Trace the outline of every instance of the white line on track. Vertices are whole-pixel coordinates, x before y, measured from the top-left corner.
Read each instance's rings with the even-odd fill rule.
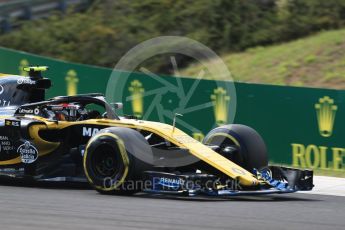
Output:
[[[312,191],[300,192],[303,193],[308,193],[322,195],[324,195],[345,196],[345,178],[330,177],[322,176],[314,176],[314,184],[315,186]]]

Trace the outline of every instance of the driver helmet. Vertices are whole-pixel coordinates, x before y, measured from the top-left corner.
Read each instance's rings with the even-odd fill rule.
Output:
[[[80,108],[80,105],[68,103],[61,103],[63,104],[54,105],[52,108],[52,109],[55,113],[56,119],[60,121],[75,121],[77,118],[77,112]]]

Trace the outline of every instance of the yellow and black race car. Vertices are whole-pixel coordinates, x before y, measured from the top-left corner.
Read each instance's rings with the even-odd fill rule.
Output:
[[[120,103],[108,104],[102,94],[90,94],[71,96],[61,96],[46,100],[45,91],[51,87],[51,80],[42,77],[41,73],[48,67],[28,67],[24,69],[29,72],[29,77],[6,75],[0,77],[0,167],[0,176],[33,181],[54,181],[87,182],[99,192],[107,194],[132,194],[139,191],[165,194],[227,196],[246,194],[290,193],[300,190],[311,190],[313,186],[313,172],[309,170],[301,170],[283,167],[269,166],[264,142],[256,131],[244,125],[226,125],[211,130],[201,144],[176,127],[157,122],[139,120],[133,116],[119,117],[115,111],[121,107]]]

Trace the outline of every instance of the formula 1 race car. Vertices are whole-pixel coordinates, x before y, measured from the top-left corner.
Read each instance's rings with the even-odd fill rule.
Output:
[[[251,128],[243,125],[225,125],[211,130],[201,143],[197,141],[173,125],[140,120],[133,116],[119,117],[115,111],[121,107],[120,103],[108,104],[102,94],[88,94],[72,96],[60,96],[45,100],[45,91],[51,87],[51,80],[42,77],[42,73],[48,67],[28,67],[23,69],[29,73],[29,77],[2,74],[0,78],[0,168],[0,176],[33,181],[54,181],[87,182],[102,194],[132,194],[138,191],[165,194],[227,196],[246,194],[290,193],[301,190],[311,190],[313,186],[313,172],[309,170],[302,170],[284,167],[269,166],[264,142],[258,133]]]

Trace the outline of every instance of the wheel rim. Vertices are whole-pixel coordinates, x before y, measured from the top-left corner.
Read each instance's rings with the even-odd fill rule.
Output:
[[[119,172],[120,172],[123,167],[122,162],[118,155],[117,153],[116,155],[116,149],[108,144],[103,144],[96,148],[94,152],[98,154],[92,154],[92,162],[94,162],[92,169],[96,176],[97,177],[105,178],[107,177],[111,178],[115,178]]]

